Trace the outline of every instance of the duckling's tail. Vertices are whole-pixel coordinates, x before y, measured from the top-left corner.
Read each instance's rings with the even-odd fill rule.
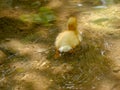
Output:
[[[61,52],[67,52],[71,50],[73,48],[70,46],[66,45],[59,48],[60,53]]]

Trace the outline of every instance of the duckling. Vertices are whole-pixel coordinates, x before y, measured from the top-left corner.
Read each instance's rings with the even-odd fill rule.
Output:
[[[68,30],[66,30],[62,32],[59,34],[58,35],[55,42],[56,52],[55,57],[59,57],[59,54],[63,52],[69,52],[74,49],[77,45],[79,45],[82,40],[82,37],[80,33],[77,29],[77,19],[74,17],[70,17],[67,24]]]

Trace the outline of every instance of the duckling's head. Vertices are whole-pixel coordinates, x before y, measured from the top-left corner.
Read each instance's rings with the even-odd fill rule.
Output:
[[[77,28],[77,19],[74,17],[70,17],[68,21],[68,30],[76,30]]]

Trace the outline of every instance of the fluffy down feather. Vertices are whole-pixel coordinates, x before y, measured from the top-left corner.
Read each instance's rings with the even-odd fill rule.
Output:
[[[76,23],[77,24],[76,18],[72,17],[68,20],[68,30],[66,30],[63,32],[59,34],[58,35],[56,39],[55,44],[56,49],[60,52],[67,52],[71,50],[77,46],[78,45],[79,45],[82,40],[81,34],[80,34],[78,30],[76,30],[76,25],[77,27]]]

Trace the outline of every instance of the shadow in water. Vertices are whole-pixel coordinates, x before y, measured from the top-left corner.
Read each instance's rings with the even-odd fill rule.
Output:
[[[59,31],[56,25],[52,26],[44,27],[43,26],[39,24],[35,24],[25,23],[18,19],[11,18],[7,17],[1,17],[0,20],[0,42],[3,41],[8,41],[10,39],[18,39],[24,42],[31,43],[40,43],[47,44],[51,44],[53,43],[56,36]]]

